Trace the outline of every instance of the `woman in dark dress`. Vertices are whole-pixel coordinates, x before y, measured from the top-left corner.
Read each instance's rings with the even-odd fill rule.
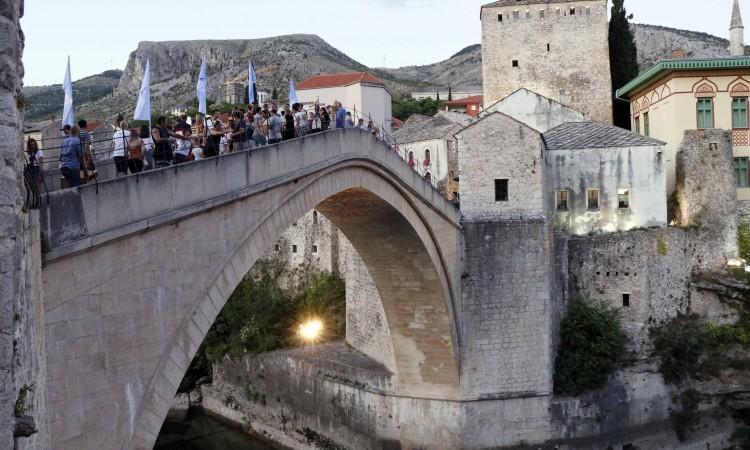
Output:
[[[295,135],[294,125],[294,117],[292,113],[287,106],[284,112],[285,126],[282,135],[284,141],[288,140],[293,139]]]

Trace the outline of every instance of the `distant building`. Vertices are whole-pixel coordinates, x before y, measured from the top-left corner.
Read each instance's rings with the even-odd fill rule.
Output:
[[[357,118],[362,118],[367,122],[370,118],[379,127],[383,127],[387,133],[391,133],[392,105],[391,94],[387,88],[384,81],[366,72],[353,72],[349,73],[325,74],[312,77],[301,82],[297,86],[297,93],[300,103],[311,104],[317,102],[330,105],[338,101]]]
[[[483,101],[482,95],[475,95],[477,96],[472,96],[450,101],[446,101],[443,103],[444,111],[461,113],[466,114],[472,117],[477,117],[480,113],[482,109]]]
[[[612,99],[608,36],[608,13],[607,0],[500,0],[484,5],[481,10],[482,36],[482,56],[484,100],[486,106],[506,97],[520,88],[526,88],[553,99],[583,113],[587,119],[612,123]]]
[[[230,80],[222,84],[220,91],[222,101],[234,105],[241,104],[245,102],[247,95],[247,85],[246,83],[234,80]]]
[[[450,89],[437,88],[430,90],[421,91],[412,93],[411,97],[416,100],[420,100],[428,98],[435,100],[439,99],[442,101],[448,101],[449,99],[456,100],[460,100],[465,98],[484,95],[481,87],[468,87],[466,88]]]
[[[737,193],[738,200],[750,211],[750,178],[748,174],[750,157],[750,119],[748,115],[748,100],[750,96],[750,57],[734,57],[730,58],[662,60],[617,91],[617,97],[630,101],[631,129],[639,133],[667,142],[665,160],[666,164],[668,193],[674,192],[676,185],[676,158],[686,130],[718,128],[732,130],[733,151],[735,156]]]
[[[415,115],[405,122],[403,127],[394,133],[394,138],[398,144],[401,152],[405,156],[407,161],[414,160],[413,167],[420,175],[429,180],[443,192],[449,200],[454,198],[456,191],[450,188],[451,182],[457,175],[457,159],[455,134],[471,123],[472,117],[462,114],[438,112],[434,117]]]

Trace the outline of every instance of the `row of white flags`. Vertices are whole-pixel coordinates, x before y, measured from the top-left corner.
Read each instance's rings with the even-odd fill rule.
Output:
[[[134,114],[134,120],[151,120],[150,78],[150,60],[147,61],[137,103]],[[73,97],[73,89],[70,65],[70,58],[68,58],[67,68],[63,85],[63,90],[65,95],[62,125],[70,125],[71,127],[75,125]],[[207,115],[207,106],[206,93],[208,81],[207,74],[206,58],[203,56],[196,90],[199,103],[198,112],[204,115]],[[255,100],[255,86],[257,82],[257,77],[252,62],[249,63],[248,84],[248,97],[251,103]],[[295,84],[293,79],[290,79],[289,92],[289,104],[292,105],[298,102]]]

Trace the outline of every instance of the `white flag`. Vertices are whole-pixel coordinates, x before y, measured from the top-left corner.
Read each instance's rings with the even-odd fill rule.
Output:
[[[249,65],[248,89],[249,99],[249,103],[253,103],[255,98],[255,84],[257,81],[257,79],[252,62],[250,62]]]
[[[150,60],[147,60],[144,76],[140,90],[136,108],[134,115],[134,120],[151,120],[150,90]]]
[[[207,111],[206,98],[207,78],[206,69],[206,61],[205,56],[203,56],[197,86],[197,95],[199,102],[198,112],[205,115]]]
[[[68,59],[67,68],[63,85],[63,90],[65,94],[64,101],[64,108],[62,120],[62,126],[68,125],[73,126],[75,125],[73,97],[73,90],[70,65],[70,56]]]
[[[290,106],[296,103],[299,103],[298,100],[295,84],[293,79],[290,79],[289,92],[289,102]]]

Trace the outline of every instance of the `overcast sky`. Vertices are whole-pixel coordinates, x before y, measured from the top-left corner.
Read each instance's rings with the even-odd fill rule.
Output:
[[[114,1],[110,0],[27,0],[22,24],[26,37],[24,57],[26,85],[55,84],[63,81],[66,57],[70,54],[73,80],[114,68],[123,69],[129,55],[141,40],[248,39],[296,33],[318,34],[329,43],[365,65],[394,67],[434,63],[449,57],[466,46],[481,42],[479,7],[490,0],[233,0],[222,2],[190,0],[163,1],[143,0]],[[634,21],[706,32],[727,38],[733,0],[625,0],[626,9],[635,15]],[[750,22],[750,0],[740,0],[742,10]]]

